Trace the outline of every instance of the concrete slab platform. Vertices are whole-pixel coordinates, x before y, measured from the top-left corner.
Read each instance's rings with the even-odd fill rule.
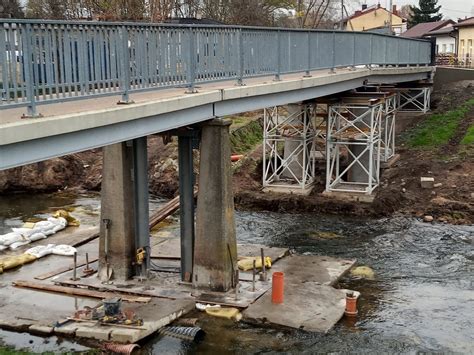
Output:
[[[305,330],[311,332],[320,332],[325,333],[331,329],[340,319],[343,316],[345,307],[345,293],[341,291],[328,286],[319,285],[314,283],[306,283],[303,285],[285,285],[284,298],[284,304],[273,304],[271,300],[271,291],[268,292],[254,303],[247,308],[243,313],[244,320],[252,323],[282,326]]]
[[[269,271],[269,281],[273,272],[280,271],[285,274],[284,304],[274,305],[271,300],[271,290],[266,293],[247,308],[243,313],[244,320],[254,323],[260,324],[275,325],[305,330],[312,332],[326,332],[334,326],[344,314],[345,304],[345,292],[331,287],[355,264],[355,260],[347,260],[315,255],[291,255],[277,262]]]
[[[336,199],[342,201],[358,202],[367,203],[371,203],[373,202],[375,198],[374,194],[368,195],[364,193],[341,192],[339,192],[329,191],[326,191],[322,192],[323,197],[324,196]]]
[[[352,259],[339,259],[326,256],[310,255],[292,255],[282,259],[272,267],[271,272],[282,271],[285,275],[285,284],[299,284],[314,283],[322,285],[332,286],[355,265],[356,260]]]
[[[310,186],[303,189],[304,188],[296,187],[290,187],[272,186],[268,186],[264,188],[261,190],[265,193],[269,193],[288,194],[292,194],[306,196],[310,195],[313,189],[313,186]]]

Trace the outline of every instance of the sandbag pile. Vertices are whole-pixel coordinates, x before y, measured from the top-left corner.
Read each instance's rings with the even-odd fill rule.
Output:
[[[71,256],[78,251],[74,247],[67,245],[62,245],[48,244],[34,247],[29,249],[23,254],[14,256],[6,257],[0,260],[0,275],[6,270],[13,269],[34,261],[38,259],[47,255],[53,254],[58,255]]]
[[[54,234],[63,229],[67,226],[67,222],[65,218],[61,217],[56,218],[54,217],[50,217],[45,221],[41,221],[34,224],[33,228],[12,228],[12,232],[0,236],[0,250],[4,250],[8,248],[14,250],[22,246],[41,239],[44,239],[53,234]]]
[[[78,226],[79,222],[66,211],[62,210],[57,210],[54,215],[46,220],[35,223],[27,223],[21,228],[12,228],[12,232],[0,236],[0,251],[7,249],[14,250],[22,246],[41,239],[44,239],[53,234],[54,234],[68,226]]]

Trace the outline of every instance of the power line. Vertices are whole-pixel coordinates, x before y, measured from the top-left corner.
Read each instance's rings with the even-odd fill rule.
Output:
[[[471,11],[460,10],[445,8],[447,7],[442,7],[441,10],[445,10],[461,13],[467,14],[471,14]]]

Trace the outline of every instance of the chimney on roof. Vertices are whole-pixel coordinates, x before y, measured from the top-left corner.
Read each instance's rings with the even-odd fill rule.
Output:
[[[392,12],[393,14],[397,15],[397,6],[394,4],[392,7]]]
[[[366,10],[367,8],[367,4],[362,4],[362,10]]]
[[[377,5],[377,8],[380,8],[381,6],[379,2]]]
[[[360,10],[356,10],[354,15],[357,16],[358,16],[363,12]]]

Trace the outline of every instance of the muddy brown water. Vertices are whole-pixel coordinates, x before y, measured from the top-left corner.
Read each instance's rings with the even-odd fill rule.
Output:
[[[427,224],[414,219],[401,217],[375,220],[304,214],[290,214],[238,211],[236,215],[238,242],[260,243],[271,246],[288,247],[299,253],[326,255],[344,258],[357,258],[358,264],[370,266],[376,273],[374,281],[346,276],[338,286],[360,291],[359,314],[355,320],[342,319],[328,334],[322,335],[282,329],[259,328],[243,323],[236,323],[200,316],[199,324],[207,333],[205,340],[195,344],[157,335],[142,344],[141,354],[227,353],[231,354],[284,352],[289,353],[416,353],[421,352],[474,353],[474,248],[474,226],[455,226],[443,224]],[[98,221],[99,195],[80,195],[55,194],[51,195],[1,197],[0,202],[0,235],[27,218],[45,215],[37,211],[48,212],[53,208],[75,206],[74,214],[84,223],[94,224]],[[87,351],[83,345],[54,337],[46,338],[1,331],[0,341],[5,347],[30,351],[78,352]],[[175,223],[165,227],[167,233],[179,234],[179,226]],[[162,204],[161,200],[152,200],[152,208]]]

